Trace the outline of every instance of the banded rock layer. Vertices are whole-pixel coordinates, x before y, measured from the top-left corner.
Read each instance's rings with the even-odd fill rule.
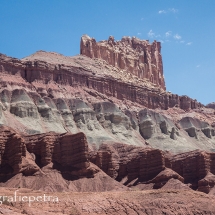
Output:
[[[169,180],[177,180],[172,184],[180,182],[182,187],[197,190],[208,193],[213,191],[215,183],[215,154],[201,151],[194,151],[177,155],[173,155],[166,152],[148,147],[146,148],[117,143],[102,144],[98,150],[89,150],[85,135],[82,133],[72,135],[68,133],[63,134],[51,133],[31,135],[27,135],[19,134],[7,127],[2,126],[0,140],[0,178],[1,186],[30,188],[53,191],[67,191],[71,190],[80,191],[101,191],[117,189],[129,189],[124,186],[133,187],[140,189],[156,189],[170,185]]]
[[[28,136],[24,136],[15,132],[15,131],[10,128],[5,126],[0,126],[1,134],[0,138],[1,138],[0,170],[1,176],[0,180],[3,181],[7,178],[9,178],[19,173],[27,176],[32,175],[37,172],[43,167],[48,165],[52,163],[61,171],[74,171],[78,169],[87,169],[89,166],[88,155],[88,146],[85,135],[83,133],[71,134],[59,134],[51,132],[46,134],[41,134]]]

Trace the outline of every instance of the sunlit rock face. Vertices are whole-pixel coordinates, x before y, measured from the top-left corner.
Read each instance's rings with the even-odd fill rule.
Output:
[[[79,129],[86,134],[88,142],[97,147],[104,141],[109,140],[114,140],[111,136],[107,134],[107,133],[97,120],[95,110],[94,112],[93,108],[86,104],[83,100],[77,99],[70,99],[69,101],[69,105],[72,111],[73,117],[74,115],[74,120],[78,129]]]
[[[160,42],[155,41],[151,44],[146,40],[141,40],[137,38],[133,37],[124,37],[119,41],[115,41],[114,37],[110,36],[108,40],[104,41],[96,42],[96,40],[84,34],[81,39],[81,54],[87,56],[91,58],[97,58],[105,60],[108,64],[126,71],[138,77],[143,79],[147,79],[154,84],[165,90],[165,84],[163,74],[163,69],[161,51],[161,46]]]

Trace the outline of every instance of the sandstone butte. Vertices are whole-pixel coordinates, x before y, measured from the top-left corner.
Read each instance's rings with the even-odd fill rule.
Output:
[[[80,48],[80,55],[68,57],[52,52],[39,51],[32,55],[19,60],[0,53],[0,187],[1,195],[12,195],[18,189],[20,195],[27,195],[48,193],[59,197],[60,203],[42,202],[34,202],[29,208],[28,203],[3,201],[0,207],[0,214],[146,214],[154,215],[165,214],[169,215],[178,214],[215,214],[214,194],[215,190],[215,117],[214,102],[205,106],[197,101],[186,96],[180,96],[166,91],[163,73],[163,65],[161,53],[161,44],[155,41],[151,44],[147,41],[136,38],[124,37],[119,41],[115,41],[111,35],[107,41],[98,41],[86,35],[81,37]]]

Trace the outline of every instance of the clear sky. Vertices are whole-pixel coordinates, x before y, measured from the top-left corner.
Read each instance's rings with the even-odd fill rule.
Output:
[[[157,40],[162,42],[162,52],[165,78],[166,82],[167,90],[180,95],[187,95],[205,104],[215,100],[215,0],[116,0],[114,1],[108,0],[6,0],[0,0],[0,52],[13,57],[22,58],[31,54],[38,50],[53,51],[69,56],[79,54],[80,44],[80,38],[83,34],[87,34],[97,40],[105,40],[112,34],[116,40],[120,40],[122,36],[135,36],[141,39]]]

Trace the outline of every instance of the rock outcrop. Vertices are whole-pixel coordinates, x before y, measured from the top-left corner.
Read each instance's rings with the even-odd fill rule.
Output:
[[[215,185],[215,153],[209,153],[197,150],[192,152],[175,155],[160,150],[147,147],[140,147],[118,143],[104,143],[97,149],[92,150],[88,146],[86,137],[83,133],[71,134],[69,133],[59,134],[52,132],[44,134],[28,135],[18,134],[13,130],[5,126],[1,126],[0,147],[0,178],[1,186],[16,187],[22,187],[54,191],[100,191],[116,189],[126,189],[126,186],[139,189],[156,189],[161,188],[166,185],[174,187],[174,183],[178,184],[180,182],[186,186],[199,191],[207,193],[211,192]],[[87,186],[89,182],[91,186]],[[167,184],[172,179],[171,183]],[[183,187],[182,185],[175,186]]]
[[[9,178],[21,172],[25,175],[31,175],[38,171],[40,169],[39,168],[29,154],[26,149],[26,145],[25,145],[23,137],[10,128],[9,128],[5,126],[1,126],[0,129],[1,133],[0,138],[0,152],[1,150],[0,157],[0,181],[5,181]]]
[[[27,149],[31,153],[35,154],[35,159],[39,166],[42,167],[50,164],[51,163],[55,163],[56,167],[63,171],[70,171],[78,169],[89,168],[88,155],[88,145],[86,140],[86,136],[82,133],[73,134],[61,134],[61,135],[51,132],[50,133],[34,135],[24,137]]]
[[[97,58],[105,60],[109,64],[120,69],[125,71],[142,79],[146,79],[148,80],[157,86],[165,90],[165,83],[163,73],[163,68],[161,52],[161,43],[155,41],[151,44],[146,40],[141,40],[137,38],[133,37],[124,37],[119,41],[115,41],[113,36],[110,36],[108,40],[104,41],[96,42],[96,40],[86,35],[81,37],[80,54],[85,55],[91,58]]]
[[[100,146],[100,148],[96,154],[91,155],[90,161],[94,163],[109,175],[117,180],[122,182],[127,185],[133,180],[137,178],[142,181],[148,181],[154,177],[163,170],[165,166],[164,161],[164,157],[161,151],[159,150],[132,146],[128,146],[124,144],[114,143],[116,144],[104,144]]]
[[[192,184],[193,189],[197,189],[197,187],[200,191],[204,191],[208,190],[207,192],[214,186],[212,180],[214,180],[213,174],[215,174],[214,168],[215,162],[214,161],[215,154],[213,153],[208,153],[200,151],[197,150],[189,153],[185,153],[168,157],[167,155],[166,160],[166,166],[170,168],[176,172],[184,178],[184,182]],[[209,178],[210,182],[210,183],[206,183]],[[210,188],[209,186],[206,190],[206,187],[210,184]]]
[[[54,192],[59,191],[103,191],[116,189],[123,190],[127,188],[107,175],[100,169],[89,161],[88,145],[86,137],[83,133],[71,134],[67,133],[63,134],[59,134],[51,132],[45,134],[27,135],[19,134],[10,128],[2,125],[0,128],[1,133],[0,140],[0,186],[13,187],[17,188],[20,187],[37,189]]]
[[[41,51],[21,60],[10,58],[2,54],[0,58],[1,72],[1,87],[5,90],[20,88],[24,88],[28,91],[35,91],[43,97],[58,98],[69,97],[69,95],[65,96],[65,93],[70,92],[73,98],[74,94],[78,94],[77,90],[79,86],[88,94],[95,97],[108,98],[111,100],[127,100],[129,104],[136,103],[149,108],[156,108],[167,109],[176,106],[185,110],[194,109],[202,107],[204,106],[197,101],[185,96],[180,96],[166,92],[158,86],[153,85],[150,81],[133,76],[129,72],[121,71],[118,68],[111,66],[105,62],[97,60],[97,61],[84,56],[67,57],[54,53],[49,53]],[[7,93],[4,98],[7,99]]]
[[[90,165],[88,158],[88,145],[86,140],[86,136],[82,133],[72,134],[61,134],[52,133],[33,135],[29,136],[25,136],[18,134],[14,131],[7,127],[1,125],[1,155],[0,159],[1,175],[1,181],[4,181],[4,177],[10,177],[15,175],[19,173],[23,173],[25,175],[33,175],[34,173],[39,171],[39,169],[50,164],[53,164],[55,168],[59,169],[62,173],[71,174],[71,177],[75,176],[79,177],[82,175],[75,175],[83,173],[83,172],[77,170],[87,169]],[[83,175],[87,177],[86,171]]]
[[[161,53],[161,43],[154,41],[151,45],[148,41],[135,38],[123,37],[121,41],[115,41],[112,36],[106,41],[95,42],[96,40],[85,35],[81,39],[81,46],[80,55],[72,57],[66,57],[57,53],[40,51],[20,60],[0,54],[0,187],[1,195],[9,195],[15,191],[26,196],[48,192],[53,192],[61,199],[56,208],[51,202],[33,202],[32,207],[26,206],[25,202],[13,202],[3,201],[0,197],[0,213],[5,214],[108,214],[165,214],[172,215],[179,211],[183,214],[215,214],[214,201],[212,197],[215,193],[215,114],[213,102],[206,107],[197,101],[186,96],[181,96],[166,92]]]
[[[191,152],[175,155],[154,149],[137,147],[120,144],[103,144],[97,152],[90,152],[90,160],[98,166],[110,176],[125,185],[135,187],[147,189],[147,185],[152,184],[151,188],[157,189],[163,187],[169,180],[174,179],[186,185],[179,185],[187,189],[190,187],[195,190],[207,193],[214,188],[215,182],[214,160],[215,154],[196,150]],[[171,185],[173,186],[173,180]],[[175,181],[177,185],[179,183]]]

